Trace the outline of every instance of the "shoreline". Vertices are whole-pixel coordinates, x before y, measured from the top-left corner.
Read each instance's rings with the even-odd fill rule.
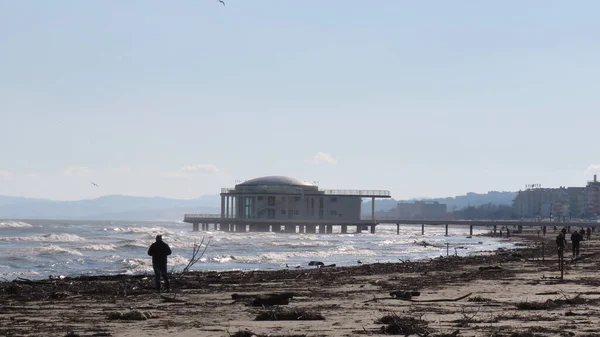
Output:
[[[0,334],[17,336],[73,336],[140,336],[169,334],[173,336],[243,336],[245,329],[259,336],[333,336],[382,335],[381,328],[385,323],[374,323],[387,313],[398,316],[417,318],[429,323],[430,336],[459,331],[455,336],[480,336],[482,329],[501,325],[503,330],[520,331],[537,321],[523,315],[529,311],[521,312],[508,321],[508,326],[500,324],[505,321],[478,323],[491,313],[498,315],[515,310],[515,303],[537,293],[551,293],[557,284],[568,286],[574,268],[589,276],[579,278],[589,285],[599,251],[597,247],[584,248],[581,260],[567,261],[568,273],[564,281],[557,280],[557,267],[552,258],[554,236],[538,237],[534,233],[526,232],[512,236],[510,240],[520,242],[524,246],[513,249],[492,251],[485,255],[439,257],[425,262],[380,263],[317,269],[290,269],[259,271],[198,271],[171,275],[172,293],[158,294],[154,291],[153,277],[117,275],[69,277],[57,280],[17,281],[0,283],[0,319],[8,323],[0,328]],[[293,293],[288,305],[273,307],[255,307],[243,301],[232,300],[232,295],[263,295]],[[298,320],[256,321],[255,317],[270,313],[283,314],[285,308],[314,312],[323,316],[324,320]],[[146,313],[143,320],[111,319],[117,313],[133,313]],[[399,291],[420,293],[410,301],[392,298],[390,293]],[[463,327],[455,326],[463,314],[475,317]],[[566,288],[561,290],[564,297],[576,297]],[[543,255],[536,243],[544,241],[545,251]],[[521,323],[514,322],[517,316],[523,318]],[[573,286],[582,287],[581,282],[574,282]],[[532,311],[536,316],[545,311]],[[540,291],[531,291],[530,287],[536,287]],[[589,306],[597,299],[590,298]]]

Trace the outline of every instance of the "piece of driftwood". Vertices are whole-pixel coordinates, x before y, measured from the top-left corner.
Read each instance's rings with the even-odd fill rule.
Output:
[[[365,301],[362,303],[372,302],[376,302],[380,300],[401,300],[420,303],[437,302],[449,302],[458,301],[466,298],[473,294],[469,293],[465,295],[457,298],[451,299],[442,299],[420,300],[413,300],[412,298],[406,299],[408,298],[397,297],[387,298],[374,298],[370,300]]]
[[[175,296],[171,297],[163,295],[161,295],[161,299],[166,302],[183,303],[188,302],[185,300],[181,299],[177,299]]]
[[[285,305],[289,304],[290,299],[293,298],[293,293],[289,292],[285,292],[283,293],[257,294],[250,295],[246,294],[239,294],[235,293],[231,295],[232,299],[235,301],[249,302],[248,303],[253,306],[266,306],[281,305]]]
[[[420,292],[415,291],[411,291],[399,290],[398,291],[394,291],[390,292],[390,296],[394,298],[397,298],[410,299],[413,297],[415,297],[420,296]]]

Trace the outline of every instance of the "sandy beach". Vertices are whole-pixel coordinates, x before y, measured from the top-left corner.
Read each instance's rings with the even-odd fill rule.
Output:
[[[561,280],[555,253],[554,234],[551,230],[546,237],[530,233],[517,234],[508,239],[522,243],[519,250],[491,252],[485,255],[468,257],[446,256],[426,262],[401,261],[397,263],[361,265],[340,268],[288,269],[277,271],[233,272],[194,272],[172,275],[172,293],[157,294],[153,286],[153,276],[118,276],[86,277],[31,281],[23,279],[0,283],[0,335],[6,336],[333,336],[417,335],[422,336],[600,336],[598,329],[600,319],[600,280],[597,275],[600,251],[595,233],[591,241],[583,241],[580,258],[572,260],[570,250],[566,254],[564,279]],[[267,305],[278,301],[289,304]]]

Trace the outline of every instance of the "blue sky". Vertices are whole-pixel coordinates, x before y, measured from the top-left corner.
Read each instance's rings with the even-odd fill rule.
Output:
[[[318,183],[323,188],[389,189],[395,198],[451,196],[473,191],[517,190],[533,182],[547,187],[582,186],[600,171],[600,148],[598,144],[600,57],[600,1],[376,1],[332,0],[328,1],[226,0],[225,8],[217,0],[45,1],[0,1],[0,136],[0,194],[69,200],[116,194],[189,198],[216,193],[238,181],[276,173]]]

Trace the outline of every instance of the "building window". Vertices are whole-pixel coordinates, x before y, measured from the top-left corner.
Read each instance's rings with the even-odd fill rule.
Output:
[[[330,215],[335,216],[337,215],[337,211],[333,210],[331,212],[330,210]]]
[[[286,210],[284,209],[282,209],[281,212],[282,215],[285,215],[286,214]]]
[[[295,210],[295,215],[299,215],[299,210]]]
[[[257,200],[260,201],[264,200],[263,199],[263,196],[257,196]]]
[[[337,197],[333,197],[329,200],[332,202],[337,202]]]
[[[275,197],[273,196],[269,196],[268,199],[268,206],[275,206]]]

